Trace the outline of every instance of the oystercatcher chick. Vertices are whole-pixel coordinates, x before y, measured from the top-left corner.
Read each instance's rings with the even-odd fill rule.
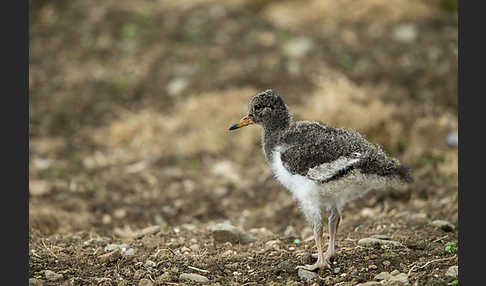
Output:
[[[264,155],[277,180],[290,191],[299,204],[301,209],[307,220],[312,225],[317,251],[317,261],[314,265],[297,266],[303,269],[312,271],[318,269],[330,268],[330,258],[336,254],[336,235],[341,218],[341,211],[345,204],[358,198],[372,190],[383,190],[411,181],[410,168],[402,164],[396,159],[388,157],[379,146],[368,141],[355,131],[328,126],[318,122],[300,121],[294,122],[286,105],[280,96],[274,91],[269,89],[252,97],[250,101],[248,114],[237,123],[231,126],[228,130],[233,130],[253,124],[259,124],[263,127],[262,142]],[[325,254],[323,238],[326,211],[330,213],[328,220],[329,242]]]

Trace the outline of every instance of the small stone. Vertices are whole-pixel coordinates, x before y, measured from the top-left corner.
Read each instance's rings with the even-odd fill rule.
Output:
[[[447,232],[453,231],[455,228],[453,224],[447,221],[443,220],[434,220],[431,224],[442,229],[443,230]]]
[[[155,225],[153,226],[147,227],[133,234],[133,238],[139,238],[147,235],[154,234],[160,231],[160,225]]]
[[[109,244],[106,246],[105,246],[104,250],[107,251],[111,251],[117,249],[127,248],[128,246],[128,244],[116,244],[112,243],[114,244]]]
[[[389,280],[391,278],[391,274],[388,272],[382,272],[378,274],[374,277],[374,279],[379,280]]]
[[[456,278],[458,277],[458,266],[452,266],[450,267],[449,267],[445,274],[446,276]]]
[[[147,268],[151,268],[156,266],[156,263],[154,261],[148,260],[144,263],[144,266]]]
[[[191,252],[191,249],[189,248],[184,246],[184,248],[183,246],[180,250],[181,253],[186,253]]]
[[[365,246],[385,245],[401,246],[401,243],[394,241],[390,240],[386,240],[374,238],[369,237],[371,238],[365,238],[361,239],[358,241],[358,245]]]
[[[285,268],[286,267],[288,263],[285,261],[280,262],[277,266],[279,268]]]
[[[341,282],[334,284],[334,286],[352,286],[354,285],[353,282],[348,282],[345,281]]]
[[[386,285],[393,286],[404,286],[409,285],[408,275],[404,273],[400,273],[396,275],[391,277],[386,283]]]
[[[187,78],[183,77],[178,77],[180,78],[175,78],[170,81],[167,86],[167,91],[169,95],[173,96],[178,95],[184,91],[187,87],[189,85],[189,81]]]
[[[29,191],[31,195],[36,196],[40,196],[48,194],[51,190],[52,189],[48,182],[47,181],[37,180],[33,180],[29,181]]]
[[[309,38],[305,37],[298,37],[291,40],[285,44],[283,48],[284,52],[287,56],[295,58],[299,58],[305,56],[308,52],[312,50],[314,46],[314,42]]]
[[[334,268],[333,273],[336,274],[340,273],[340,269],[341,270],[339,267],[335,267],[337,268]]]
[[[314,272],[306,270],[299,268],[298,271],[298,276],[302,279],[306,280],[310,280],[316,278],[317,276],[318,275]]]
[[[458,131],[454,131],[456,132],[449,133],[446,138],[446,142],[449,146],[453,146],[454,147],[458,146]]]
[[[394,276],[399,274],[400,272],[398,270],[394,270],[389,274],[393,276]]]
[[[247,243],[252,242],[257,240],[257,238],[248,233],[247,233],[232,225],[225,223],[221,223],[223,224],[218,224],[211,227],[210,229],[212,232],[214,239],[219,242],[224,242],[243,243]]]
[[[404,43],[409,43],[415,40],[417,36],[417,29],[415,25],[411,24],[401,24],[394,29],[393,34],[395,40]]]
[[[234,255],[234,251],[230,249],[225,251],[221,254],[223,257],[229,257],[233,255]]]
[[[188,280],[197,282],[204,283],[208,282],[210,280],[206,277],[198,274],[188,273],[182,273],[179,277],[180,280]]]
[[[116,260],[121,256],[119,248],[114,250],[108,253],[98,256],[98,259],[102,262],[111,262]]]
[[[112,221],[112,219],[110,215],[108,214],[104,214],[102,218],[102,223],[105,224],[110,224]]]
[[[415,213],[410,216],[410,219],[415,220],[423,220],[427,219],[427,214],[425,213]]]
[[[372,264],[371,265],[370,264],[368,268],[372,270],[376,270],[378,267],[376,265]]]
[[[385,260],[381,263],[385,266],[387,266],[391,265],[391,262],[387,260]]]
[[[408,211],[404,211],[399,213],[398,213],[394,216],[398,218],[409,219],[410,217],[410,213]]]
[[[372,235],[371,238],[374,238],[384,240],[390,240],[390,239],[387,235],[381,234],[374,234],[376,235]]]
[[[44,273],[45,276],[47,280],[52,281],[57,281],[63,278],[63,275],[50,270],[46,270]]]
[[[129,256],[134,255],[135,251],[133,248],[128,248],[130,249],[122,250],[122,252],[123,254]]]
[[[124,218],[126,216],[127,212],[127,210],[122,208],[115,210],[113,214],[115,218],[120,219]]]
[[[45,283],[43,281],[35,278],[29,278],[29,286],[41,286]]]
[[[368,281],[368,282],[358,284],[355,286],[383,286],[380,282],[372,281]]]
[[[151,286],[153,285],[152,281],[146,278],[144,278],[140,280],[138,284],[138,286]]]

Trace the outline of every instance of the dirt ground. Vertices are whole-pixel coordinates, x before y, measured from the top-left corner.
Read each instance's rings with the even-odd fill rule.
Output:
[[[233,0],[155,1],[79,1],[30,1],[30,44],[29,279],[30,285],[186,285],[199,283],[184,279],[183,272],[203,275],[213,285],[353,285],[376,280],[376,274],[397,270],[406,275],[410,285],[457,285],[457,278],[446,274],[450,266],[457,266],[458,220],[458,148],[447,143],[448,135],[457,130],[457,1],[439,0],[305,1]],[[297,120],[317,120],[333,126],[357,129],[368,139],[382,145],[387,152],[412,167],[414,182],[403,189],[370,194],[345,206],[338,236],[338,251],[330,270],[319,270],[311,281],[300,277],[295,267],[313,261],[314,243],[311,229],[288,191],[276,182],[265,162],[260,145],[261,130],[257,125],[229,133],[228,127],[244,116],[251,96],[270,87],[280,93]],[[217,242],[210,227],[226,221],[258,238],[252,243]],[[385,235],[397,245],[363,246],[357,241],[375,235]],[[441,228],[432,223],[437,220],[449,221],[450,227]]]

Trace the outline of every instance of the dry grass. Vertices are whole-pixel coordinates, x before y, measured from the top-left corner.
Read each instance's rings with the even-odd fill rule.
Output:
[[[103,127],[96,131],[97,142],[113,149],[123,149],[135,158],[147,158],[163,156],[181,156],[190,157],[201,153],[216,154],[227,153],[237,161],[245,159],[242,154],[251,154],[257,144],[259,133],[258,128],[252,128],[230,133],[227,128],[246,114],[249,98],[255,94],[257,90],[249,89],[233,89],[219,92],[212,92],[189,96],[186,100],[178,102],[171,112],[163,114],[149,108],[133,113],[126,112],[106,127]],[[231,150],[239,150],[232,153]]]
[[[293,30],[303,26],[311,24],[313,25],[320,24],[323,30],[335,30],[340,23],[373,22],[379,19],[380,25],[393,23],[404,19],[411,20],[416,20],[425,18],[437,13],[437,5],[428,1],[416,0],[412,1],[402,0],[375,0],[363,2],[349,0],[337,1],[307,0],[309,1],[276,1],[266,7],[265,14],[274,24]]]

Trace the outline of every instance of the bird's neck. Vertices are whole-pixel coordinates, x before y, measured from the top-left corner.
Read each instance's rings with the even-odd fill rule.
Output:
[[[289,128],[290,124],[291,118],[288,118],[288,121],[281,121],[276,124],[265,124],[263,127],[262,141],[263,149],[267,163],[271,163],[273,150],[279,145],[280,139],[281,134],[285,132],[285,130]]]

